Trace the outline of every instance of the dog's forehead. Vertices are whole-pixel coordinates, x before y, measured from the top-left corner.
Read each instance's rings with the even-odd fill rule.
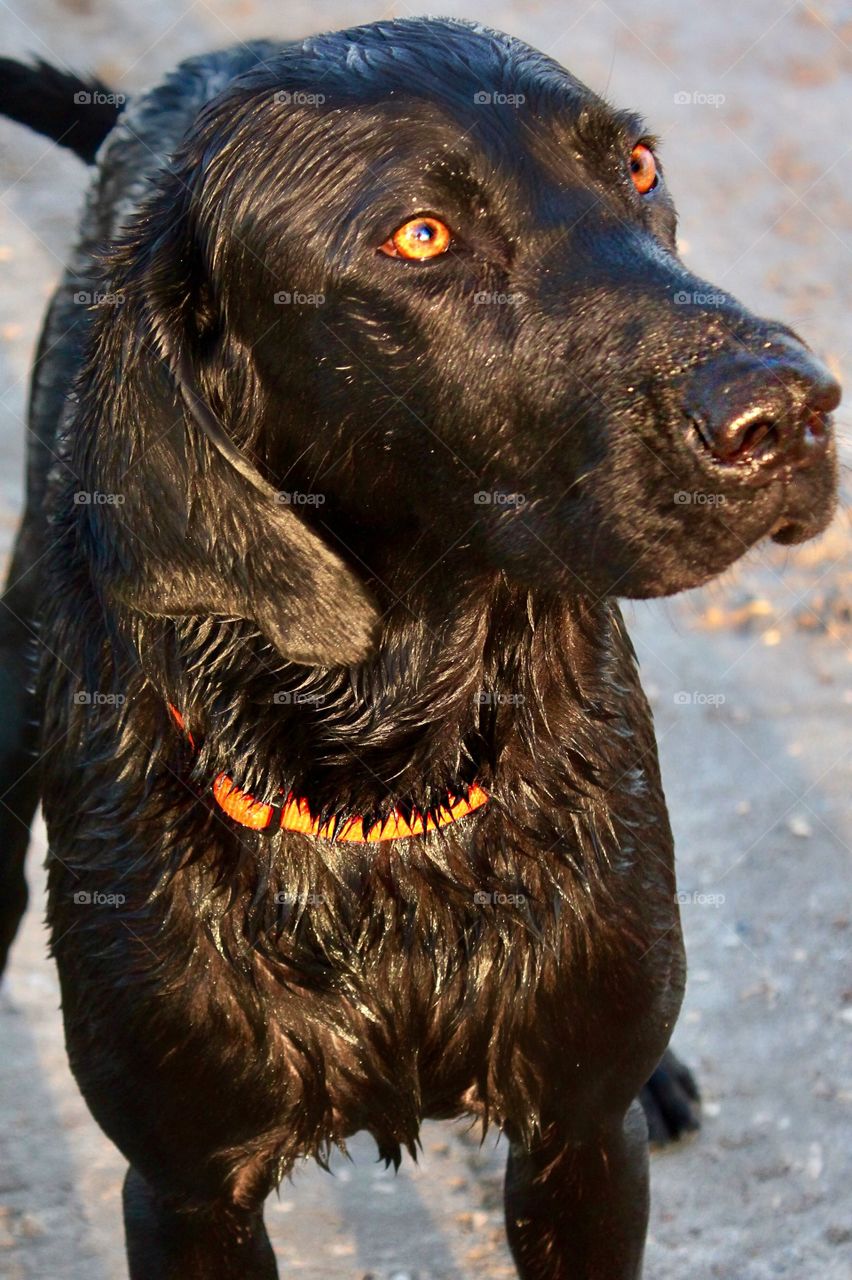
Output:
[[[405,105],[418,104],[424,113],[485,131],[510,122],[513,114],[527,123],[557,118],[563,126],[593,116],[602,123],[620,116],[565,67],[516,38],[466,20],[425,18],[386,21],[312,37],[286,48],[278,58],[270,59],[240,81],[246,87],[274,89],[298,102],[310,102],[328,107],[338,103],[352,113],[384,104],[403,110]]]
[[[307,39],[266,58],[209,105],[192,145],[200,155],[204,176],[200,205],[217,224],[226,204],[246,235],[275,235],[285,215],[287,228],[303,227],[311,209],[323,211],[312,227],[348,241],[373,218],[383,223],[416,208],[441,207],[449,215],[500,210],[508,225],[529,219],[577,217],[571,201],[587,202],[597,186],[623,178],[625,156],[638,137],[642,122],[631,113],[614,110],[563,67],[516,39],[456,20],[410,18]]]
[[[276,132],[286,148],[288,141],[302,154],[326,150],[330,131],[341,157],[358,168],[361,151],[375,169],[382,153],[392,152],[391,160],[403,165],[414,156],[424,171],[447,171],[455,164],[482,172],[508,164],[518,178],[529,160],[556,175],[573,153],[589,158],[642,132],[642,121],[632,113],[616,111],[561,65],[519,40],[474,23],[452,19],[406,19],[378,23],[309,38],[291,46],[240,80],[240,88],[307,111],[321,126],[298,128],[281,120]]]
[[[299,47],[313,73],[332,81],[344,80],[349,87],[357,83],[402,87],[434,94],[443,88],[447,92],[498,89],[512,83],[519,90],[524,83],[541,91],[565,92],[569,86],[586,95],[589,91],[558,63],[516,38],[466,20],[424,18],[379,22],[306,39]]]

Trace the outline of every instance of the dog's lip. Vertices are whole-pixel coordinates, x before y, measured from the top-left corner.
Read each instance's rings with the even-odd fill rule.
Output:
[[[836,509],[838,491],[837,486],[836,454],[833,441],[829,440],[828,446],[819,465],[807,469],[789,468],[782,474],[779,486],[779,505],[766,536],[779,545],[793,545],[807,541],[821,533],[830,522]]]
[[[681,485],[685,488],[698,483],[736,503],[759,503],[763,512],[763,531],[754,538],[755,543],[767,539],[779,545],[791,546],[806,542],[819,534],[828,522],[826,513],[835,506],[828,495],[828,476],[836,448],[832,431],[832,415],[818,412],[807,426],[814,442],[806,441],[802,453],[794,451],[777,469],[744,462],[724,463],[713,457],[702,441],[688,438],[689,433],[683,430],[683,419],[677,437],[677,446],[682,462],[687,468]],[[737,508],[726,508],[726,520],[736,520]]]
[[[773,523],[768,533],[770,540],[780,545],[792,545],[807,540],[810,535],[808,531],[808,526],[801,521],[783,515]]]
[[[818,535],[825,527],[826,522],[816,519],[811,519],[789,514],[785,514],[778,518],[767,533],[770,540],[779,545],[790,546],[806,542]]]

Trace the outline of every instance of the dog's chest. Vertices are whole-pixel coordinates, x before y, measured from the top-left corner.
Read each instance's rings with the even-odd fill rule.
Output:
[[[267,886],[254,916],[227,908],[226,899],[201,893],[202,875],[176,914],[195,930],[202,912],[205,941],[195,940],[191,968],[170,995],[175,1034],[188,1023],[229,1028],[229,1040],[212,1047],[221,1055],[223,1086],[254,1107],[269,1135],[281,1134],[292,1156],[317,1149],[318,1134],[333,1140],[365,1127],[386,1151],[414,1142],[422,1118],[488,1109],[495,1117],[534,1113],[536,1086],[527,1067],[530,1044],[544,1035],[584,1078],[599,1070],[607,1051],[594,1028],[612,1000],[613,965],[621,965],[620,998],[640,1014],[647,967],[640,959],[651,943],[631,892],[580,920],[580,899],[593,905],[599,889],[579,881],[568,859],[543,858],[523,879],[503,849],[501,869],[488,854],[487,822],[470,821],[481,839],[446,841],[430,851],[425,844],[378,856],[370,849],[344,864],[285,858],[286,877]],[[188,1019],[184,999],[193,1005]]]

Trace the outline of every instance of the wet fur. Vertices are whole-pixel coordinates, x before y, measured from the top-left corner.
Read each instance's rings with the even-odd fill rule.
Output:
[[[830,516],[831,468],[743,495],[732,484],[726,518],[673,504],[670,491],[703,479],[680,438],[679,388],[691,369],[731,342],[762,344],[773,329],[738,306],[690,317],[666,307],[673,287],[698,285],[674,255],[674,211],[665,189],[647,210],[623,186],[618,157],[638,125],[519,42],[459,22],[392,22],[286,47],[263,43],[191,61],[123,113],[102,150],[78,245],[50,311],[34,380],[31,491],[19,551],[29,586],[16,608],[40,627],[37,714],[45,753],[41,780],[51,848],[49,913],[72,1067],[93,1114],[132,1165],[124,1197],[132,1276],[272,1276],[275,1268],[259,1217],[264,1194],[306,1153],[323,1160],[355,1130],[369,1129],[387,1161],[415,1151],[422,1118],[474,1114],[510,1136],[506,1222],[524,1277],[638,1277],[646,1211],[644,1134],[633,1100],[667,1048],[685,981],[671,843],[649,710],[614,594],[657,595],[705,580],[791,511]],[[524,89],[541,120],[568,121],[584,173],[552,186],[550,144],[505,112],[483,119],[481,144],[494,181],[463,275],[422,275],[418,294],[360,247],[364,223],[393,227],[393,205],[334,218],[373,166],[412,185],[420,131],[469,116],[473,89]],[[211,802],[210,781],[222,769],[260,798],[293,790],[323,817],[433,808],[474,778],[492,794],[487,809],[421,839],[361,847],[238,827]],[[336,169],[323,113],[277,109],[271,91],[279,84],[327,91],[355,168]],[[502,289],[516,277],[527,302],[470,319],[472,288]],[[555,274],[536,275],[572,207],[586,228]],[[277,312],[271,295],[282,286],[327,291],[322,315]],[[458,209],[482,186],[474,157],[437,176]],[[526,509],[476,509],[474,491],[512,492],[519,475],[530,492]],[[243,472],[218,449],[192,405],[212,414],[249,461]],[[274,490],[323,491],[327,504],[301,513],[275,503]],[[72,302],[79,288],[121,296],[120,306],[83,309]],[[388,131],[387,95],[408,93],[418,105]],[[121,493],[122,504],[76,503],[77,492]],[[180,708],[195,746],[174,727],[167,703]],[[527,235],[538,248],[526,265],[513,260]],[[522,220],[515,244],[495,229]]]

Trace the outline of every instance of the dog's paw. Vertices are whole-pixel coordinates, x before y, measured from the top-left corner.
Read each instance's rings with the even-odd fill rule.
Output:
[[[641,1091],[639,1098],[647,1119],[650,1145],[653,1149],[663,1147],[700,1128],[700,1093],[696,1082],[689,1069],[671,1050],[667,1050],[659,1065]]]

